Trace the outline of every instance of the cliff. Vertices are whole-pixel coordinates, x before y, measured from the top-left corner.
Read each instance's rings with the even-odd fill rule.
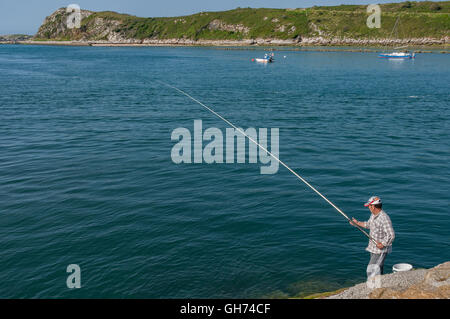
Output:
[[[188,16],[165,18],[144,18],[108,11],[104,12],[82,11],[81,28],[69,29],[66,22],[69,15],[64,8],[59,9],[45,19],[34,38],[38,41],[74,41],[100,43],[145,44],[151,45],[168,44],[194,45],[198,44],[261,45],[305,45],[331,44],[358,45],[389,44],[396,45],[401,43],[414,44],[444,44],[450,41],[450,1],[438,2],[425,1],[385,4],[381,4],[381,28],[367,28],[366,21],[368,16],[365,5],[347,5],[301,9],[266,9],[238,8],[230,11],[214,12],[203,12]],[[393,39],[391,35],[397,16],[401,18]]]

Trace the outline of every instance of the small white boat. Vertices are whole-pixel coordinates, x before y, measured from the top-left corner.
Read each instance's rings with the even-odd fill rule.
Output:
[[[264,56],[264,58],[257,58],[253,59],[257,62],[264,63],[272,63],[274,60],[274,55],[273,53],[269,54],[266,53]]]
[[[410,59],[415,58],[415,53],[405,52],[394,52],[390,53],[383,53],[379,54],[380,59],[381,58],[398,59]]]

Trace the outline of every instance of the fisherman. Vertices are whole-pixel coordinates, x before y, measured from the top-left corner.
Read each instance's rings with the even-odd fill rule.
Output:
[[[386,255],[392,251],[392,243],[395,237],[395,235],[390,218],[382,208],[382,200],[377,196],[372,196],[364,206],[369,208],[371,215],[368,221],[364,222],[357,221],[354,217],[350,223],[352,225],[370,229],[370,237],[374,239],[377,243],[376,244],[371,240],[369,240],[369,244],[366,249],[370,254],[370,260],[367,269],[367,276],[370,277],[376,275],[383,274],[383,268]]]

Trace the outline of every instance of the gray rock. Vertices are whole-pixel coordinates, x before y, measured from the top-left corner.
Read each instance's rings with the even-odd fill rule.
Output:
[[[380,288],[386,288],[405,289],[411,286],[419,283],[423,281],[427,272],[427,269],[419,269],[410,271],[388,274],[380,276]],[[331,296],[327,297],[327,299],[369,299],[369,294],[376,288],[369,288],[369,286],[366,282],[364,283],[358,284],[338,294]]]

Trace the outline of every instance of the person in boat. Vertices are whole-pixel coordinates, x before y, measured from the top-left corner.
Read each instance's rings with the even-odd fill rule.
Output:
[[[390,217],[387,214],[382,208],[382,204],[381,199],[377,196],[372,196],[364,206],[369,208],[371,215],[368,221],[364,222],[357,221],[354,217],[350,223],[352,225],[370,229],[370,237],[374,239],[377,243],[376,245],[372,240],[369,240],[369,244],[366,249],[370,254],[370,260],[367,269],[367,276],[370,277],[376,275],[383,274],[383,268],[386,256],[388,254],[392,252],[392,243],[395,238],[395,234]]]
[[[265,59],[270,60],[268,61],[272,61],[273,59],[274,54],[273,53],[271,54],[265,53],[264,58]]]

